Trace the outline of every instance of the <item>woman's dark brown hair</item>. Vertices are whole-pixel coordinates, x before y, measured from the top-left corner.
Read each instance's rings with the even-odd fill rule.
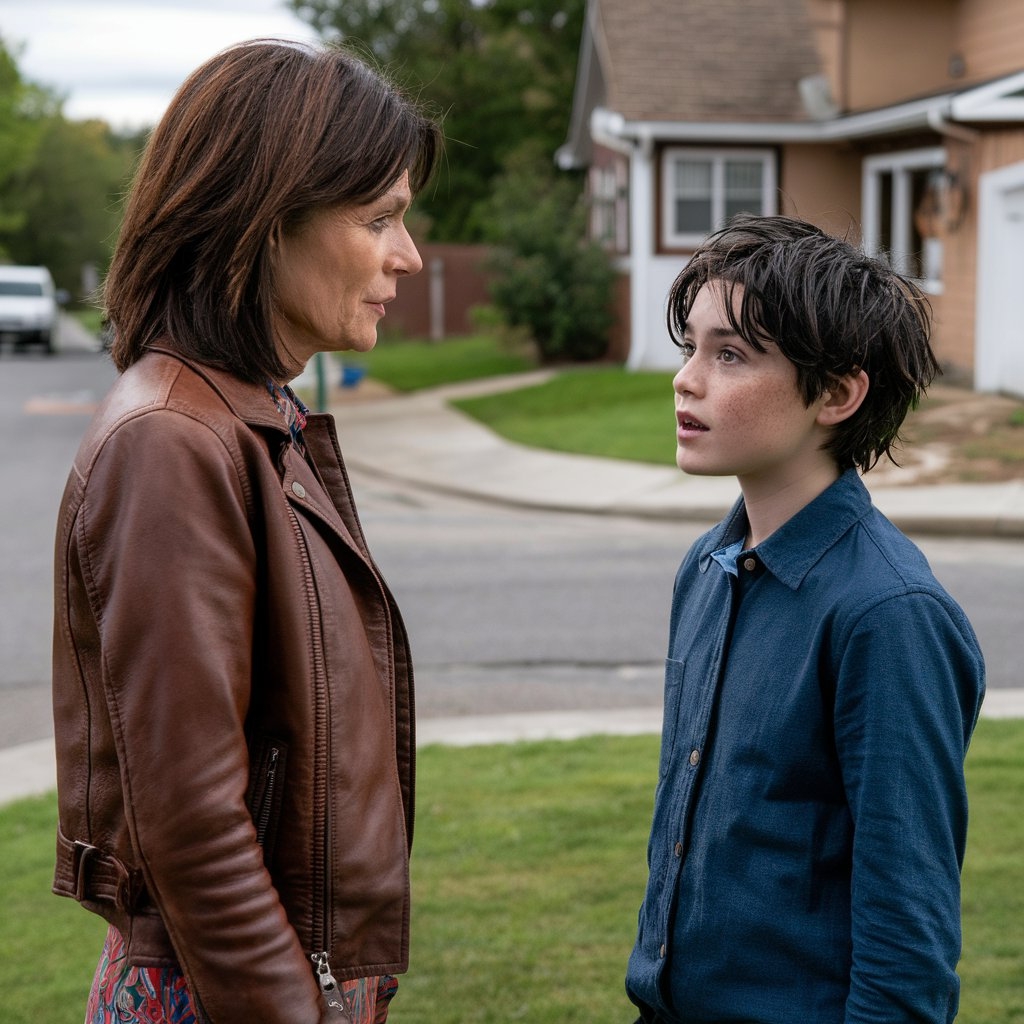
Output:
[[[195,71],[183,84],[147,145],[134,184],[104,290],[105,311],[115,333],[111,351],[116,367],[123,371],[157,343],[251,381],[286,377],[272,334],[273,287],[270,240],[325,206],[373,201],[383,195],[407,169],[414,194],[427,182],[440,152],[440,129],[371,68],[345,50],[258,39],[221,52]]]

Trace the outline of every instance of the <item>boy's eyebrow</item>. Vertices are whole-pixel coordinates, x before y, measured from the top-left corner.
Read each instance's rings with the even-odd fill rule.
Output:
[[[731,326],[717,326],[709,329],[706,333],[716,339],[735,339],[749,346],[749,344],[743,336]],[[683,326],[683,335],[692,334],[692,331],[688,322]]]

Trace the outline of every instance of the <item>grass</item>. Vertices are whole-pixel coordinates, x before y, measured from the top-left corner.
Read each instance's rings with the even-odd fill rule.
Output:
[[[627,371],[619,366],[568,368],[550,381],[516,391],[459,400],[453,404],[506,438],[530,446],[667,465],[675,465],[675,428],[670,371]]]
[[[545,383],[513,391],[458,400],[455,405],[510,440],[533,447],[625,459],[670,466],[675,464],[675,447],[671,371],[633,372],[619,366],[567,368]],[[928,398],[907,418],[905,434],[910,455],[918,445],[940,443],[948,453],[936,479],[922,477],[922,482],[938,482],[946,478],[965,482],[994,481],[1019,478],[1024,467],[1024,402],[1003,396],[979,396],[947,390],[941,399]],[[941,409],[956,401],[954,416]]]
[[[99,308],[92,306],[85,306],[68,310],[69,315],[79,322],[83,328],[93,334],[98,336],[102,328],[102,312]]]
[[[364,366],[372,377],[399,391],[410,391],[470,380],[530,370],[536,368],[536,359],[531,353],[513,350],[503,346],[493,337],[484,334],[435,342],[382,337],[374,349],[367,353],[340,355],[342,363]]]
[[[596,737],[575,742],[458,749],[431,746],[420,755],[416,849],[413,861],[413,959],[389,1018],[396,1024],[623,1024],[632,1017],[621,985],[645,878],[644,855],[657,762],[657,739]],[[964,943],[961,1020],[974,1024],[1024,1024],[1024,929],[1024,818],[1018,813],[1024,799],[1024,721],[981,721],[968,760],[971,830],[964,873]],[[102,940],[104,924],[66,900],[49,895],[55,801],[52,797],[23,801],[0,810],[0,861],[5,875],[4,912],[0,920],[0,1017],[5,1024],[78,1024]]]

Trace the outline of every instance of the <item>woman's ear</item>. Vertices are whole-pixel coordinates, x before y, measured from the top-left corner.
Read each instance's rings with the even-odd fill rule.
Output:
[[[825,391],[816,421],[822,426],[834,426],[844,421],[854,414],[863,402],[869,390],[870,382],[867,374],[862,368],[853,373],[834,379]]]

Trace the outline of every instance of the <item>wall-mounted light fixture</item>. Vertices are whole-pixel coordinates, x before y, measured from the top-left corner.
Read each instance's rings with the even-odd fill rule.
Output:
[[[955,232],[962,223],[966,212],[967,198],[966,186],[960,175],[948,168],[943,167],[932,170],[928,175],[923,192],[914,213],[915,228],[923,238],[937,238]]]

